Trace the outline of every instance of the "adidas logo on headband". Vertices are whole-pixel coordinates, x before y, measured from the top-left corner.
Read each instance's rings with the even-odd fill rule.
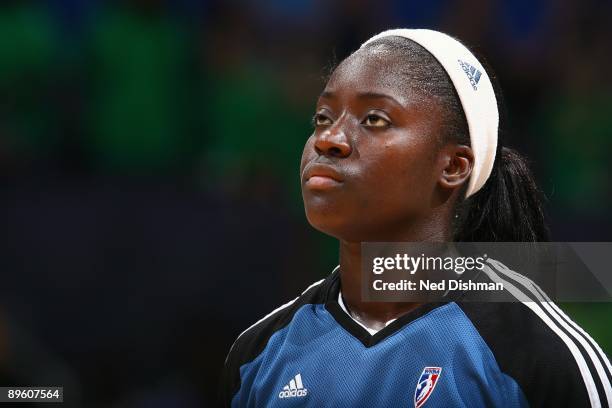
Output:
[[[474,90],[477,90],[477,85],[480,79],[481,75],[481,71],[480,71],[473,66],[463,61],[459,60],[458,61],[461,67],[466,74]]]

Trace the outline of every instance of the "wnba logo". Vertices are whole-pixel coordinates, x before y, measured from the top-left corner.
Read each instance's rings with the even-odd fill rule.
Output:
[[[439,379],[441,372],[442,368],[438,367],[425,367],[417,383],[415,391],[414,400],[415,408],[420,408],[427,400],[431,395]]]

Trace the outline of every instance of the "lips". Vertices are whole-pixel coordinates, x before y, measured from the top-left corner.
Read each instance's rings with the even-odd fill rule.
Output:
[[[302,179],[306,186],[313,189],[322,189],[333,188],[343,183],[344,179],[341,173],[329,165],[317,164],[308,164],[304,170]]]

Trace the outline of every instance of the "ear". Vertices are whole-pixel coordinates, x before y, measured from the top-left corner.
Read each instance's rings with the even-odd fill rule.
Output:
[[[456,144],[448,144],[442,149],[441,158],[444,167],[439,179],[439,183],[443,188],[454,189],[461,186],[468,181],[472,171],[474,163],[474,157],[472,149],[468,146]]]

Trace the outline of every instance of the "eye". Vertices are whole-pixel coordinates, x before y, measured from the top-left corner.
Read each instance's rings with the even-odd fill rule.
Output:
[[[370,114],[363,120],[362,124],[369,127],[375,127],[380,128],[387,127],[390,125],[390,121],[384,118],[377,114]]]
[[[331,119],[323,114],[319,113],[316,113],[313,118],[313,124],[315,127],[324,126],[328,126],[332,124],[333,123]]]

